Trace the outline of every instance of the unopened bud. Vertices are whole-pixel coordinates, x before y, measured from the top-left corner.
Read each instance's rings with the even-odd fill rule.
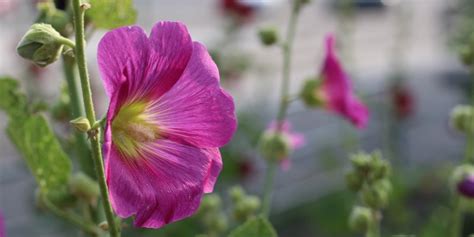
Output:
[[[78,173],[74,175],[70,178],[69,184],[69,188],[71,193],[76,196],[83,199],[92,204],[96,204],[98,198],[100,194],[100,190],[98,185],[96,182],[86,175],[82,173]]]
[[[325,102],[324,101],[321,90],[320,89],[320,80],[317,80],[313,78],[311,79],[306,80],[301,90],[300,95],[301,100],[303,101],[305,105],[311,108],[315,108],[323,106]]]
[[[37,23],[32,25],[30,29],[28,30],[19,43],[17,47],[17,51],[20,56],[26,59],[30,60],[34,63],[39,66],[44,67],[56,61],[59,57],[62,51],[63,47],[63,43],[69,40],[61,36],[52,26],[48,24]]]
[[[474,62],[474,54],[473,50],[468,46],[466,45],[459,48],[459,54],[461,59],[464,64],[468,66],[473,64]]]
[[[364,203],[371,207],[375,209],[378,209],[385,208],[388,204],[391,191],[391,186],[390,182],[387,181],[389,180],[383,180],[377,182],[369,187],[366,188],[362,190],[361,197]]]
[[[453,172],[451,176],[451,186],[453,191],[457,191],[459,194],[468,198],[474,198],[474,166],[466,164],[464,165],[458,166]]]
[[[260,151],[263,157],[268,160],[278,162],[287,158],[292,150],[291,144],[289,138],[283,134],[276,132],[271,131],[263,132],[260,142]]]
[[[259,34],[260,41],[265,45],[268,46],[272,45],[278,42],[278,34],[276,29],[272,27],[273,28],[266,28],[260,29],[258,34]]]
[[[352,210],[351,214],[349,218],[349,224],[350,228],[354,231],[361,232],[361,233],[366,232],[370,225],[372,225],[373,220],[372,216],[372,212],[370,208],[359,206],[355,206]]]
[[[241,201],[245,196],[245,191],[241,188],[243,187],[238,186],[234,186],[229,190],[229,194],[233,202],[236,202],[234,203]]]
[[[362,187],[364,181],[362,176],[357,173],[353,172],[349,172],[351,173],[346,174],[346,185],[351,191],[358,192]]]
[[[458,105],[452,110],[451,115],[451,125],[457,130],[461,132],[469,133],[470,132],[474,132],[474,107],[466,105]]]
[[[80,117],[75,119],[70,121],[70,122],[75,129],[80,132],[88,132],[91,128],[91,126],[88,119],[84,117]]]
[[[109,230],[109,226],[107,221],[105,221],[101,222],[98,226],[99,228],[105,231],[108,231]]]
[[[204,211],[213,211],[218,210],[221,206],[222,201],[221,200],[220,196],[216,194],[211,194],[204,196],[204,197],[201,204],[201,210]]]
[[[474,175],[467,175],[463,180],[458,183],[457,188],[458,192],[462,195],[467,198],[473,199],[474,197]]]
[[[234,209],[234,217],[236,220],[243,221],[247,220],[250,217],[254,215],[256,211],[260,208],[261,204],[261,202],[259,198],[255,196],[246,196],[242,201],[235,204]]]

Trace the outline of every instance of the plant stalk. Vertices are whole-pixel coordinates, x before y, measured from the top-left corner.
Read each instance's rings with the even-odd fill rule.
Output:
[[[95,124],[96,120],[91,90],[86,61],[85,52],[84,16],[86,5],[82,4],[80,0],[73,0],[74,21],[76,41],[75,53],[80,77],[84,105],[87,119],[88,119],[90,124]],[[94,163],[103,203],[104,210],[109,228],[110,237],[119,237],[120,235],[115,221],[114,220],[114,214],[109,199],[106,181],[104,171],[104,166],[103,162],[98,129],[94,129],[90,134],[90,138]]]

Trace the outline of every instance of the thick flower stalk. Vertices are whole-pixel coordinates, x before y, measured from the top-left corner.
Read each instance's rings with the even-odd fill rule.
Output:
[[[158,228],[168,223],[180,220],[193,214],[197,209],[204,193],[211,193],[222,166],[221,156],[218,148],[226,144],[231,138],[236,129],[236,121],[233,98],[220,87],[218,70],[204,46],[197,42],[193,42],[185,26],[176,22],[159,22],[153,27],[149,38],[141,28],[135,26],[119,28],[106,34],[98,45],[98,61],[101,74],[110,102],[107,114],[103,149],[104,153],[106,178],[112,206],[117,214],[123,218],[135,215],[135,226]]]
[[[327,110],[335,113],[347,119],[355,126],[359,128],[363,128],[367,125],[369,114],[368,108],[365,106],[355,94],[350,80],[347,74],[344,70],[335,52],[335,39],[332,35],[328,35],[325,40],[326,48],[326,54],[319,78],[319,80],[308,80],[305,84],[301,93],[301,97],[305,104],[311,107],[322,107]]]

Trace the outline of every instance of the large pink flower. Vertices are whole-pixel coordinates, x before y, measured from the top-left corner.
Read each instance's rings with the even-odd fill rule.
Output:
[[[218,69],[203,45],[192,41],[185,25],[175,22],[159,22],[153,27],[149,38],[141,28],[136,26],[119,28],[107,33],[100,42],[98,50],[98,61],[102,78],[110,101],[105,130],[104,149],[106,176],[112,205],[117,215],[123,218],[135,215],[135,226],[158,228],[168,223],[180,220],[193,214],[199,206],[203,193],[211,192],[222,167],[221,155],[218,149],[230,140],[236,128],[236,122],[233,99],[220,87]]]
[[[326,36],[326,55],[322,69],[321,75],[322,79],[320,91],[326,106],[329,110],[339,114],[352,122],[356,127],[361,128],[365,127],[368,121],[369,116],[369,112],[367,108],[355,95],[349,78],[343,69],[334,51],[335,38],[331,35]]]

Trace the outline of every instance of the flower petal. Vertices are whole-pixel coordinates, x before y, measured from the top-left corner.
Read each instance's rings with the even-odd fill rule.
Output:
[[[205,47],[199,43],[195,42],[191,58],[182,76],[174,86],[151,106],[150,112],[162,131],[170,138],[178,141],[184,141],[199,147],[220,147],[227,143],[231,138],[236,129],[236,120],[233,99],[219,86],[219,75],[218,70],[208,53]]]
[[[183,72],[192,54],[192,41],[186,28],[183,24],[176,22],[158,22],[153,28],[149,39],[140,27],[123,27],[109,32],[104,36],[99,44],[98,53],[98,62],[101,73],[109,98],[117,90],[119,84],[125,82],[127,96],[132,98],[149,96],[153,98],[157,98],[170,89],[176,82]],[[120,45],[116,44],[120,41]]]
[[[110,98],[119,85],[124,79],[139,77],[144,70],[149,54],[149,40],[142,28],[135,26],[130,27],[122,27],[111,31],[105,34],[101,40],[98,47],[98,62],[102,80],[103,79],[106,91]],[[124,70],[126,70],[129,75],[123,76]]]
[[[125,218],[136,214],[134,225],[142,227],[158,228],[168,223],[180,220],[193,214],[197,209],[201,200],[203,193],[211,190],[219,172],[221,166],[214,164],[221,159],[217,149],[201,149],[162,139],[155,143],[146,145],[142,152],[141,157],[124,157],[112,146],[106,160],[106,173],[111,202],[114,209],[120,217]]]
[[[367,108],[355,95],[349,78],[343,69],[334,52],[334,37],[330,34],[326,39],[326,57],[322,71],[323,80],[322,85],[322,89],[328,100],[328,105],[329,109],[345,117],[353,123],[356,127],[361,128],[365,127],[367,123],[369,115],[369,112]]]

